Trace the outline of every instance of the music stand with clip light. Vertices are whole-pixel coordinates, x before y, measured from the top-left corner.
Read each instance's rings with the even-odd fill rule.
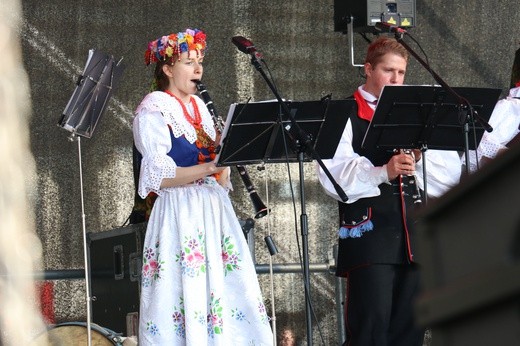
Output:
[[[423,156],[424,196],[427,200],[426,149],[465,151],[476,149],[486,128],[477,122],[467,124],[461,117],[460,104],[454,94],[439,86],[388,85],[383,88],[375,111],[362,143],[362,148],[373,147],[390,150],[397,149],[421,149]],[[479,117],[485,121],[488,120],[499,97],[501,90],[488,88],[466,88],[460,87],[452,90],[470,103],[473,111],[478,113]]]
[[[109,100],[120,80],[124,67],[121,63],[122,59],[116,61],[113,57],[94,49],[90,49],[83,74],[79,76],[76,87],[58,123],[59,127],[71,132],[70,141],[77,140],[78,148],[82,226],[84,254],[85,277],[87,312],[87,331],[88,345],[92,345],[91,328],[91,318],[92,310],[91,306],[90,271],[86,230],[83,187],[80,137],[91,138],[100,118],[107,106]]]

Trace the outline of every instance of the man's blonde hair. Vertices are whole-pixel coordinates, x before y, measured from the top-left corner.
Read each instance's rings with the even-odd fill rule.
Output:
[[[383,56],[388,53],[392,53],[403,57],[407,62],[409,57],[408,51],[394,38],[389,37],[385,36],[381,36],[371,43],[367,50],[367,54],[365,59],[365,63],[369,63],[373,66],[375,66],[381,61]]]

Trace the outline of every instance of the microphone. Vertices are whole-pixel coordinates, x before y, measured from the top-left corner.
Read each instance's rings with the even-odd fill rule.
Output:
[[[231,40],[232,42],[241,52],[252,55],[258,59],[262,59],[262,55],[257,51],[255,46],[251,41],[247,39],[242,36],[233,36]]]
[[[404,29],[403,29],[398,26],[390,24],[386,22],[377,22],[375,25],[376,29],[377,29],[382,32],[393,33],[401,34],[405,34],[408,32]]]

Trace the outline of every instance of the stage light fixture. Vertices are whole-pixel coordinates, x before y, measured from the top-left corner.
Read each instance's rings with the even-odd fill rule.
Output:
[[[354,32],[376,33],[375,24],[378,22],[386,22],[404,28],[416,27],[416,7],[415,0],[359,0],[355,1],[349,0],[334,0],[334,31],[346,33],[351,22]]]

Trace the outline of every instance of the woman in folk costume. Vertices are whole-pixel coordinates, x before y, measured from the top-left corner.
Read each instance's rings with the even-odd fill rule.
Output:
[[[169,34],[149,43],[145,56],[146,64],[156,63],[154,91],[146,95],[137,109],[133,127],[135,144],[142,156],[138,192],[143,199],[150,194],[157,194],[149,220],[144,244],[140,307],[139,345],[272,345],[273,337],[254,267],[245,238],[229,198],[229,168],[217,167],[214,162],[217,136],[211,116],[203,101],[195,95],[197,82],[202,78],[206,36],[202,30],[187,29],[183,32]]]

